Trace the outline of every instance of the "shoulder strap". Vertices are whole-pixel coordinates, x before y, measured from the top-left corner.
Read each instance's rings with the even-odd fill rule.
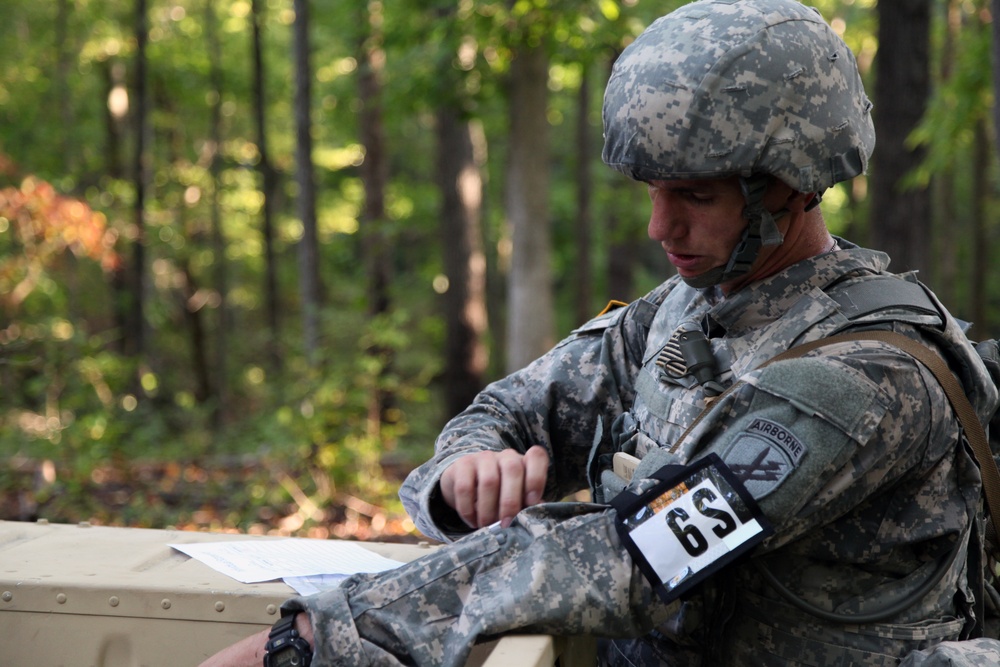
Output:
[[[986,528],[986,544],[997,544],[997,523],[1000,519],[1000,473],[988,444],[985,430],[957,378],[938,354],[927,346],[896,332],[881,330],[837,334],[794,347],[766,361],[761,367],[778,361],[800,357],[815,349],[836,343],[866,340],[879,341],[893,346],[912,356],[928,368],[943,388],[969,442],[980,469],[990,520]],[[956,548],[940,561],[934,573],[912,595],[866,615],[847,615],[823,610],[807,602],[785,587],[761,559],[754,560],[758,570],[784,599],[807,613],[829,621],[845,623],[861,623],[880,622],[893,617],[925,594],[937,583],[950,567],[961,543],[956,543]],[[713,407],[714,400],[698,416],[670,449],[675,449]],[[724,392],[723,397],[744,383],[738,380]]]
[[[850,283],[843,287],[834,289],[829,294],[838,304],[847,318],[853,320],[870,314],[888,309],[907,309],[921,314],[940,317],[941,313],[921,285],[895,276],[871,276],[865,279]]]
[[[897,332],[878,330],[846,333],[820,339],[794,347],[768,360],[765,365],[781,360],[799,357],[820,347],[836,343],[863,340],[874,340],[883,342],[898,348],[915,358],[928,368],[941,385],[945,392],[972,448],[981,471],[983,486],[990,517],[990,521],[987,531],[989,539],[995,540],[998,534],[997,523],[1000,519],[1000,472],[988,444],[985,430],[957,378],[940,356],[929,347]]]
[[[781,353],[761,364],[760,368],[779,361],[800,357],[818,348],[837,343],[864,340],[880,341],[898,348],[915,358],[928,368],[942,386],[971,446],[981,472],[984,493],[991,520],[987,527],[987,539],[995,544],[1000,533],[996,525],[1000,518],[1000,472],[990,449],[985,431],[957,378],[940,356],[927,346],[896,332],[884,330],[873,330],[838,334],[799,345]],[[738,380],[702,411],[670,448],[673,452],[709,411],[717,400],[728,394],[743,383]]]

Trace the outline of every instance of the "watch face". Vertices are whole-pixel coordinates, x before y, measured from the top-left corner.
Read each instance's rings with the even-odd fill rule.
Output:
[[[304,662],[298,649],[293,646],[289,646],[271,655],[270,667],[302,667]]]

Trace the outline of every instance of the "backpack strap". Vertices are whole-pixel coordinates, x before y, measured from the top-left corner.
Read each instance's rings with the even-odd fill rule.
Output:
[[[768,362],[797,357],[817,348],[833,343],[863,340],[877,340],[898,348],[921,362],[935,377],[944,390],[966,436],[972,448],[974,457],[979,467],[990,520],[985,527],[985,536],[979,534],[980,526],[974,521],[972,538],[981,544],[974,552],[970,544],[970,584],[975,590],[974,615],[963,630],[963,638],[982,636],[985,620],[985,582],[983,578],[983,559],[989,554],[980,554],[981,549],[989,553],[990,545],[995,545],[998,533],[997,524],[1000,519],[1000,473],[989,445],[986,432],[957,378],[939,354],[926,345],[893,331],[875,330],[841,334],[803,344],[776,356]],[[758,569],[771,584],[790,601],[809,613],[821,615],[821,611],[794,597],[762,562],[758,562]],[[920,598],[938,581],[950,564],[951,558],[944,558],[933,576],[912,597],[913,601]],[[957,554],[957,546],[952,557]],[[909,597],[903,603],[911,601]]]
[[[837,343],[868,340],[879,341],[895,347],[915,358],[931,371],[944,390],[972,448],[974,457],[980,469],[990,520],[986,527],[985,544],[996,544],[997,522],[1000,518],[1000,473],[989,447],[985,430],[956,376],[949,368],[940,355],[927,346],[896,332],[884,330],[871,330],[838,334],[799,345],[773,357],[759,366],[761,368],[775,362],[800,357],[818,348]],[[957,543],[951,553],[941,558],[934,572],[920,587],[901,600],[867,614],[847,615],[823,610],[802,599],[786,587],[781,582],[759,558],[754,561],[758,571],[785,600],[809,614],[831,622],[857,624],[880,622],[897,615],[921,598],[938,583],[950,568],[961,547],[961,543]],[[716,401],[711,402],[669,449],[673,452],[710,410]],[[744,383],[740,380],[732,384],[719,398],[728,394]],[[977,594],[977,604],[982,619],[982,607],[978,602],[981,595]]]
[[[898,348],[916,359],[928,368],[942,386],[969,442],[981,472],[984,493],[990,516],[986,537],[989,542],[995,543],[998,535],[997,524],[1000,519],[1000,472],[990,449],[985,430],[957,378],[940,356],[929,347],[897,332],[881,330],[842,333],[805,343],[794,347],[771,358],[759,366],[760,368],[779,361],[800,357],[818,348],[836,343],[867,340],[880,341]],[[674,452],[707,413],[711,410],[717,399],[726,396],[744,382],[738,380],[703,410],[668,450]]]
[[[799,345],[770,359],[767,363],[800,356],[825,345],[842,342],[865,340],[876,340],[897,347],[922,363],[935,377],[943,388],[969,442],[981,472],[984,492],[991,520],[987,527],[987,539],[995,543],[998,534],[997,523],[1000,519],[1000,472],[990,449],[984,428],[957,378],[939,354],[927,346],[897,332],[877,330],[841,334]]]

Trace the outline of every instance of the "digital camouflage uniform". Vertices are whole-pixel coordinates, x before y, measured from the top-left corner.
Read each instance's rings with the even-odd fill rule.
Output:
[[[412,474],[402,489],[403,500],[425,534],[448,540],[459,537],[458,520],[435,494],[437,479],[453,457],[486,448],[546,446],[553,460],[545,497],[553,501],[583,486],[599,422],[605,425],[597,449],[625,448],[644,456],[649,446],[680,444],[673,456],[681,463],[715,451],[741,475],[776,529],[751,560],[763,559],[795,593],[825,609],[857,614],[919,585],[956,543],[968,540],[969,514],[979,495],[978,472],[958,440],[958,428],[941,387],[927,370],[899,350],[874,341],[840,344],[757,371],[751,369],[792,345],[852,327],[889,327],[941,347],[961,371],[980,412],[994,408],[997,395],[955,321],[900,310],[887,325],[885,312],[852,321],[829,295],[850,280],[879,275],[887,261],[881,253],[849,247],[795,265],[775,276],[722,299],[673,278],[645,298],[590,322],[529,367],[488,387],[468,410],[448,424],[439,440],[437,456]],[[351,578],[342,588],[291,602],[309,609],[317,635],[319,665],[461,665],[475,639],[512,631],[642,638],[604,646],[609,665],[894,664],[905,654],[960,635],[965,619],[956,599],[967,600],[963,552],[932,592],[888,622],[855,626],[821,622],[793,609],[764,583],[751,561],[729,568],[687,600],[664,604],[633,565],[614,530],[614,511],[596,504],[550,503],[523,510],[509,529],[483,529],[389,574]],[[688,376],[674,377],[656,362],[675,330],[693,327],[705,329],[720,362],[719,382],[729,384],[736,375],[747,380],[741,389],[723,398],[684,442],[674,442],[705,404],[705,391]],[[780,478],[760,481],[746,462],[763,451],[754,423],[759,418],[786,428],[806,450],[795,462],[771,446],[767,458],[782,464]]]
[[[463,665],[474,641],[510,632],[601,635],[601,661],[613,665],[895,665],[909,653],[909,665],[945,664],[955,646],[983,649],[964,664],[983,664],[994,645],[960,641],[971,601],[966,575],[966,552],[981,483],[942,388],[928,370],[901,350],[873,341],[838,343],[762,368],[761,364],[793,346],[847,330],[890,329],[932,346],[947,359],[982,419],[997,406],[997,391],[959,326],[931,296],[924,306],[861,308],[854,284],[880,280],[889,294],[905,280],[886,273],[887,257],[840,241],[839,249],[795,264],[723,297],[716,285],[746,274],[761,247],[783,242],[774,215],[761,205],[768,178],[778,177],[799,192],[818,192],[863,172],[875,140],[866,99],[852,54],[816,12],[792,0],[708,0],[691,4],[656,22],[619,57],[605,96],[605,162],[637,180],[738,176],[744,189],[746,228],[728,264],[694,279],[671,278],[649,295],[588,322],[532,365],[490,386],[440,434],[434,458],[413,472],[400,490],[405,505],[423,533],[452,543],[386,574],[352,577],[340,588],[286,603],[309,611],[316,636],[316,665]],[[715,570],[709,579],[676,600],[658,595],[619,538],[616,510],[604,504],[554,502],[589,485],[598,500],[611,501],[625,483],[609,472],[609,458],[619,450],[643,459],[626,491],[641,491],[664,466],[687,466],[716,454],[758,504],[774,531],[746,558]],[[479,450],[526,449],[543,444],[551,459],[544,503],[521,511],[510,527],[469,531],[438,495],[438,480],[454,458]],[[698,380],[676,350],[681,333],[705,336],[715,367]],[[689,432],[711,396],[736,383]],[[830,615],[867,619],[845,624]]]

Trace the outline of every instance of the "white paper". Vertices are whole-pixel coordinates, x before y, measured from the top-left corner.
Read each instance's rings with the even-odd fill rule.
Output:
[[[379,572],[397,567],[404,563],[383,557],[352,542],[332,540],[299,539],[255,540],[185,543],[175,543],[170,546],[243,583],[254,583],[290,577],[299,577],[315,575],[349,575],[359,573]]]
[[[350,575],[342,574],[324,574],[299,577],[285,577],[281,580],[301,595],[312,595],[316,593],[338,587]]]

